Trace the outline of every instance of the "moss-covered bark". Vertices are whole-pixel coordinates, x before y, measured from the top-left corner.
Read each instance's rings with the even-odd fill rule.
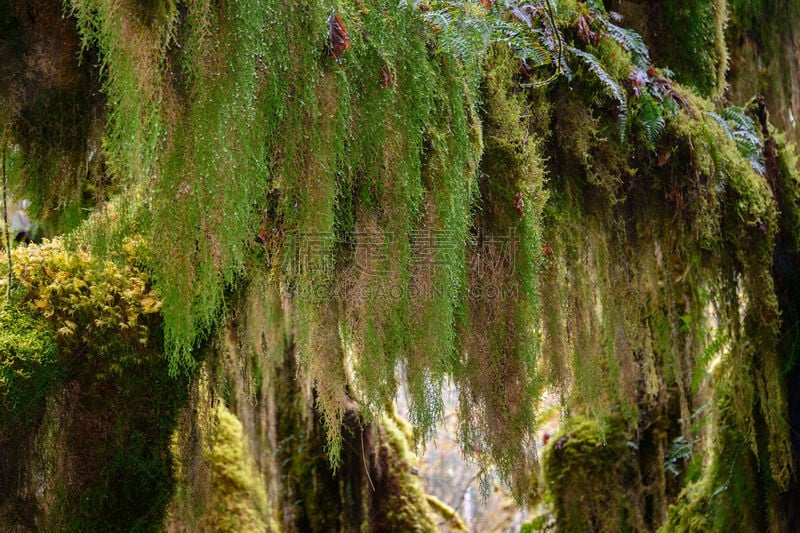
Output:
[[[620,428],[625,426],[616,421],[603,428],[598,425],[597,420],[575,417],[560,434],[554,435],[543,460],[544,474],[553,497],[553,508],[559,530],[567,532],[589,531],[608,532],[652,530],[652,516],[645,507],[643,497],[645,493],[639,469],[636,444]]]
[[[353,401],[343,418],[341,455],[335,469],[326,450],[326,433],[320,415],[314,411],[314,393],[307,381],[297,379],[296,348],[284,313],[287,302],[282,301],[275,288],[254,283],[238,301],[234,319],[228,325],[227,333],[215,342],[200,372],[207,377],[196,383],[192,401],[183,413],[173,447],[180,464],[177,475],[178,490],[170,508],[167,530],[262,531],[437,531],[437,523],[415,471],[415,458],[409,447],[412,432],[391,411],[375,421],[366,422]],[[211,407],[218,403],[229,407]]]
[[[655,64],[674,70],[678,81],[695,89],[702,95],[719,97],[725,89],[728,64],[728,52],[725,39],[725,29],[728,19],[728,0],[681,0],[647,1],[609,0],[604,2],[610,9],[620,12],[626,19],[625,24],[635,28],[642,34],[650,47]]]
[[[82,252],[67,253],[59,241],[17,250],[14,257],[16,287],[10,301],[3,300],[0,360],[0,523],[3,529],[15,531],[43,531],[158,530],[172,489],[170,456],[166,453],[187,379],[169,377],[162,353],[158,298],[150,291],[148,278],[134,267],[118,267],[96,260]]]
[[[605,4],[627,17],[625,22],[641,32],[653,52],[653,60],[675,71],[679,80],[721,100],[742,105],[758,94],[763,94],[774,124],[794,142],[799,141],[796,117],[800,116],[800,73],[796,59],[798,51],[797,21],[800,16],[797,3],[790,0],[713,0],[687,1],[679,0],[642,2],[611,0]]]
[[[742,104],[757,94],[763,95],[773,123],[795,143],[800,141],[797,119],[800,114],[800,69],[796,58],[800,47],[800,36],[797,23],[800,18],[800,8],[796,2],[780,0],[752,1],[731,0],[729,29],[726,33],[728,46],[731,51],[729,81],[730,87],[729,100]]]

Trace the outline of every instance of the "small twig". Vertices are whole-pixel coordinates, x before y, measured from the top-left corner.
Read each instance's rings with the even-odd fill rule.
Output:
[[[7,144],[7,132],[4,132],[2,140],[2,170],[3,192],[3,209],[4,231],[6,244],[6,248],[8,268],[8,274],[6,292],[6,305],[9,305],[11,298],[11,291],[13,276],[13,268],[11,250],[10,230],[8,214],[8,184],[6,166]]]
[[[365,455],[364,447],[364,443],[363,430],[362,430],[360,435],[361,439],[361,449],[362,447],[361,453],[366,475],[371,487],[374,493],[376,490],[370,475]]]
[[[556,68],[552,75],[547,79],[530,83],[519,84],[520,86],[528,88],[536,88],[547,85],[556,80],[563,75],[564,71],[562,62],[564,61],[564,45],[562,36],[558,27],[552,5],[550,0],[544,0],[546,19],[550,22],[553,33],[556,40],[557,48],[557,61]]]
[[[464,501],[467,492],[475,481],[477,480],[486,472],[486,468],[482,467],[470,480],[465,487],[457,504],[454,508],[455,513],[458,513]]]

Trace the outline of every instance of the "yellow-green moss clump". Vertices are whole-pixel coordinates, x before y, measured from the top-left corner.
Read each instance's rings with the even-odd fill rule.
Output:
[[[151,328],[160,324],[161,301],[150,291],[149,282],[144,274],[127,265],[119,266],[109,261],[98,261],[81,249],[67,251],[59,240],[18,249],[13,253],[14,281],[19,284],[19,303],[50,321],[56,329],[56,338],[62,351],[74,351],[87,348],[86,357],[105,361],[108,365],[106,371],[121,372],[124,365],[137,363],[158,348],[159,335],[151,336]]]
[[[151,329],[159,325],[160,300],[149,290],[147,278],[130,267],[97,261],[83,250],[67,251],[59,240],[40,245],[15,248],[12,256],[13,274],[11,301],[5,301],[7,278],[2,280],[2,308],[0,312],[2,357],[0,379],[3,404],[17,419],[38,405],[54,379],[74,378],[105,379],[112,374],[120,375],[127,366],[144,364],[158,346],[160,335],[151,335]],[[86,371],[90,368],[92,373],[82,377],[66,372]]]
[[[381,491],[384,491],[385,531],[427,532],[432,533],[440,530],[435,516],[427,500],[419,478],[411,471],[416,460],[408,445],[408,436],[404,432],[399,421],[393,416],[384,416],[381,420],[378,439],[378,459],[387,481]]]
[[[204,530],[224,532],[266,532],[267,518],[267,502],[264,481],[255,467],[241,423],[233,414],[220,404],[216,410],[216,423],[211,427],[207,445],[206,458],[210,466],[211,474],[210,488],[211,498],[208,509],[201,522]]]

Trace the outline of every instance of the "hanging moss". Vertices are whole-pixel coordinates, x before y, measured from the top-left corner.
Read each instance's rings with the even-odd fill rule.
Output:
[[[394,393],[397,366],[406,359],[414,337],[432,341],[407,369],[413,387],[413,413],[425,434],[441,410],[434,405],[443,376],[456,359],[455,330],[466,290],[464,248],[467,239],[479,137],[475,137],[474,88],[457,81],[460,68],[449,59],[430,55],[418,15],[411,9],[354,9],[343,13],[351,25],[365,30],[352,33],[353,45],[341,67],[324,54],[327,5],[313,2],[288,8],[267,1],[219,6],[201,3],[187,10],[163,10],[161,25],[145,22],[125,3],[80,3],[74,7],[86,43],[97,43],[107,73],[106,88],[113,103],[107,145],[111,170],[133,176],[137,193],[151,209],[132,218],[150,228],[156,284],[163,299],[167,350],[174,370],[192,367],[191,348],[218,323],[226,287],[232,285],[249,255],[260,253],[259,234],[270,235],[271,266],[295,293],[301,368],[315,380],[330,437],[332,458],[337,455],[344,383],[337,316],[344,312],[360,399],[373,411]],[[416,262],[414,248],[430,237],[417,229],[424,219],[433,235],[442,234],[442,267]],[[352,246],[369,256],[383,276],[366,271],[357,283],[333,272],[347,272],[362,257],[347,256]],[[97,233],[113,236],[130,216],[125,208],[109,213],[112,224],[100,224]],[[338,293],[345,297],[340,304],[323,305],[312,295]],[[127,25],[107,20],[110,8],[137,22]],[[413,298],[426,287],[435,287],[434,298]],[[164,227],[174,228],[169,239],[160,239]],[[182,45],[168,50],[165,45],[171,38]],[[437,317],[435,324],[411,317]],[[151,45],[133,47],[145,38]]]
[[[87,151],[99,152],[104,100],[99,95],[99,80],[96,72],[90,66],[74,61],[82,45],[73,18],[63,16],[62,2],[46,0],[28,0],[21,2],[1,2],[0,9],[5,13],[0,51],[4,67],[0,77],[0,118],[3,122],[2,141],[5,154],[14,149],[20,155],[18,168],[9,169],[10,184],[32,202],[31,209],[48,232],[74,228],[84,218],[80,208],[88,208],[96,204],[95,192],[106,180],[102,173],[100,158],[87,157]],[[94,57],[90,51],[86,58]]]
[[[740,375],[741,362],[734,362],[718,369],[714,427],[717,435],[709,446],[711,459],[699,480],[685,488],[675,506],[671,507],[664,531],[726,531],[733,527],[744,527],[751,530],[786,529],[791,521],[791,503],[785,502],[780,495],[791,481],[793,453],[787,427],[789,417],[796,417],[794,404],[785,400],[792,390],[791,384],[786,391],[781,382],[781,369],[791,368],[795,360],[794,337],[796,310],[791,296],[794,290],[794,275],[789,267],[793,261],[795,216],[793,184],[798,174],[793,146],[770,133],[763,102],[758,113],[765,136],[765,178],[780,209],[773,221],[780,229],[772,235],[775,241],[770,263],[773,274],[765,281],[770,289],[765,299],[755,298],[752,305],[762,306],[757,317],[745,315],[745,332],[760,339],[758,357],[747,363],[748,376]],[[770,320],[780,308],[783,321],[780,336],[775,336],[778,325]],[[730,357],[741,357],[740,349],[731,351]],[[742,402],[742,396],[753,402],[754,406]],[[752,505],[755,500],[762,504]]]
[[[542,8],[543,31],[524,33],[524,15],[471,2],[461,6],[428,5],[447,23],[436,24],[417,3],[248,0],[239,2],[72,0],[67,18],[77,29],[86,62],[99,65],[104,93],[90,104],[107,104],[99,171],[119,193],[71,237],[72,256],[53,243],[20,255],[16,264],[29,311],[43,314],[55,330],[57,353],[82,354],[89,363],[67,368],[88,391],[110,380],[122,398],[141,392],[143,379],[127,386],[122,377],[154,375],[162,385],[181,382],[195,369],[207,340],[251,353],[254,388],[262,393],[267,383],[279,398],[304,398],[276,423],[288,440],[281,452],[296,480],[287,484],[300,501],[285,521],[305,529],[364,522],[367,513],[361,472],[333,479],[338,466],[358,464],[372,447],[387,466],[407,460],[389,421],[384,434],[373,428],[403,379],[409,384],[411,419],[424,439],[443,415],[442,384],[452,376],[461,390],[461,445],[483,451],[521,500],[534,490],[536,402],[546,384],[559,389],[569,416],[580,416],[574,430],[606,459],[594,426],[613,418],[613,432],[640,447],[633,456],[614,439],[614,476],[639,478],[647,496],[604,515],[594,507],[585,517],[563,489],[552,492],[566,522],[656,527],[683,481],[668,477],[663,460],[679,437],[696,453],[713,448],[721,459],[706,466],[703,487],[720,486],[723,468],[735,464],[743,473],[724,497],[715,523],[726,525],[750,489],[768,494],[788,486],[792,465],[784,371],[794,369],[794,355],[786,359],[780,319],[792,314],[775,276],[776,242],[794,246],[795,161],[784,148],[771,164],[786,171],[761,175],[708,103],[653,68],[639,37],[618,26],[598,3],[563,2]],[[705,96],[723,89],[725,1],[668,1],[657,7],[658,25],[687,37],[663,54],[681,79]],[[142,459],[148,442],[160,447],[180,395],[164,394],[158,435],[127,433],[122,422],[115,435],[135,451],[131,460],[116,454],[105,473],[169,469],[168,461]],[[383,480],[387,526],[425,529],[431,524],[403,476]],[[268,293],[262,332],[273,344],[226,337],[241,310],[235,288],[251,282]],[[526,64],[513,35],[494,46],[458,26],[538,36],[543,60]],[[135,269],[91,259],[80,247],[91,241],[98,256],[126,263],[122,236],[144,234]],[[327,49],[330,9],[350,27],[350,49],[335,59]],[[12,124],[15,181],[32,162],[23,121]],[[696,419],[710,401],[730,433],[713,442]],[[236,386],[223,364],[211,370],[219,379],[218,393],[231,409],[242,408]],[[95,132],[88,122],[67,135],[87,161],[101,144],[87,141]],[[252,527],[266,525],[266,514],[249,507],[233,513]],[[2,41],[17,68],[25,32]],[[557,77],[540,87],[533,76],[554,65]],[[112,497],[128,502],[136,492],[122,486]],[[713,363],[727,368],[714,382],[707,373]],[[260,490],[237,477],[233,491]],[[556,461],[548,467],[552,480],[565,475]],[[341,518],[341,502],[350,502],[351,519]],[[340,497],[325,502],[321,485]],[[222,428],[236,441],[236,423]]]
[[[342,445],[339,430],[349,394],[356,395],[368,417],[378,412],[396,390],[396,370],[403,366],[411,391],[412,417],[424,436],[442,414],[440,389],[446,375],[461,371],[458,334],[480,326],[482,319],[467,325],[467,248],[478,189],[475,183],[481,138],[476,115],[477,75],[425,44],[430,36],[414,8],[352,8],[341,12],[352,28],[353,46],[340,65],[324,54],[328,6],[315,1],[292,7],[259,1],[227,5],[197,4],[188,9],[163,9],[160,26],[138,16],[127,3],[74,3],[84,40],[100,48],[113,110],[106,135],[111,171],[132,176],[134,193],[150,210],[130,213],[124,207],[108,212],[110,224],[100,223],[96,233],[113,236],[131,222],[143,226],[153,244],[149,262],[162,300],[167,353],[174,371],[193,367],[192,347],[218,324],[227,287],[233,286],[248,258],[269,249],[270,267],[295,296],[298,357],[302,373],[314,381],[334,463]],[[530,204],[518,258],[522,295],[513,324],[530,330],[536,311],[534,271],[538,244],[537,211],[544,200],[541,177],[527,177],[524,169],[516,179]],[[512,349],[526,352],[526,363],[514,371],[519,377],[532,367],[536,344],[527,331]],[[511,431],[526,433],[532,428],[530,409],[525,404]],[[127,25],[107,20],[111,8],[136,21]],[[165,227],[173,228],[169,239],[160,238]],[[323,304],[317,294],[335,295]],[[474,400],[476,414],[486,401]],[[145,38],[149,46],[131,48]],[[353,368],[351,384],[345,370]]]
[[[720,411],[716,437],[713,444],[712,461],[707,467],[704,477],[684,489],[674,505],[670,506],[667,521],[659,531],[667,532],[680,531],[729,531],[734,528],[756,531],[780,527],[782,520],[777,511],[779,500],[774,482],[770,477],[770,467],[766,460],[769,455],[765,445],[759,445],[758,456],[751,451],[750,444],[744,434],[735,428],[733,399],[724,392],[716,402]]]
[[[468,252],[468,317],[466,328],[461,331],[462,361],[455,375],[461,390],[461,438],[466,447],[487,447],[504,477],[514,479],[516,493],[521,497],[530,491],[530,477],[516,476],[511,473],[528,471],[536,461],[527,430],[535,426],[533,407],[543,381],[538,371],[539,341],[536,325],[539,311],[538,272],[541,242],[540,231],[541,210],[547,198],[539,144],[529,129],[524,94],[515,94],[512,84],[517,61],[499,47],[496,52],[489,55],[482,90],[484,125],[483,137],[484,147],[479,185],[481,210],[476,213],[473,241]]]
[[[614,142],[607,104],[585,105],[597,84],[579,70],[570,93],[554,92],[548,163],[551,197],[545,209],[542,288],[545,366],[548,380],[567,394],[571,415],[592,414],[601,422],[611,413],[622,418],[639,451],[626,478],[642,480],[638,529],[654,528],[667,517],[666,504],[682,486],[664,468],[676,439],[685,439],[697,453],[722,454],[719,469],[713,459],[705,472],[739,471],[743,475],[714,499],[720,516],[744,514],[756,530],[775,520],[776,510],[763,514],[740,508],[752,493],[768,499],[787,483],[793,457],[789,445],[784,382],[777,372],[784,359],[778,344],[778,302],[771,272],[779,218],[771,178],[759,174],[709,114],[711,106],[676,86],[678,114],[667,116],[661,139],[650,146]],[[711,404],[725,405],[724,425],[732,436],[716,441],[699,428],[710,422],[706,392],[713,382],[704,379],[707,364],[718,359],[729,371],[713,383]],[[572,494],[555,493],[553,505],[562,510]],[[592,521],[592,511],[574,508],[576,520]],[[718,518],[720,531],[733,525],[724,518]],[[725,485],[726,480],[717,478],[715,489]]]

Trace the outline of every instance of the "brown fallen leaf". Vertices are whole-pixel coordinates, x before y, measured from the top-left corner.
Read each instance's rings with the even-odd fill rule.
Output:
[[[332,54],[337,61],[339,61],[342,55],[351,45],[350,37],[345,24],[339,15],[332,13],[331,14],[328,19],[329,33],[329,43]]]
[[[524,217],[524,201],[521,192],[516,192],[514,199],[514,207],[520,219]]]

